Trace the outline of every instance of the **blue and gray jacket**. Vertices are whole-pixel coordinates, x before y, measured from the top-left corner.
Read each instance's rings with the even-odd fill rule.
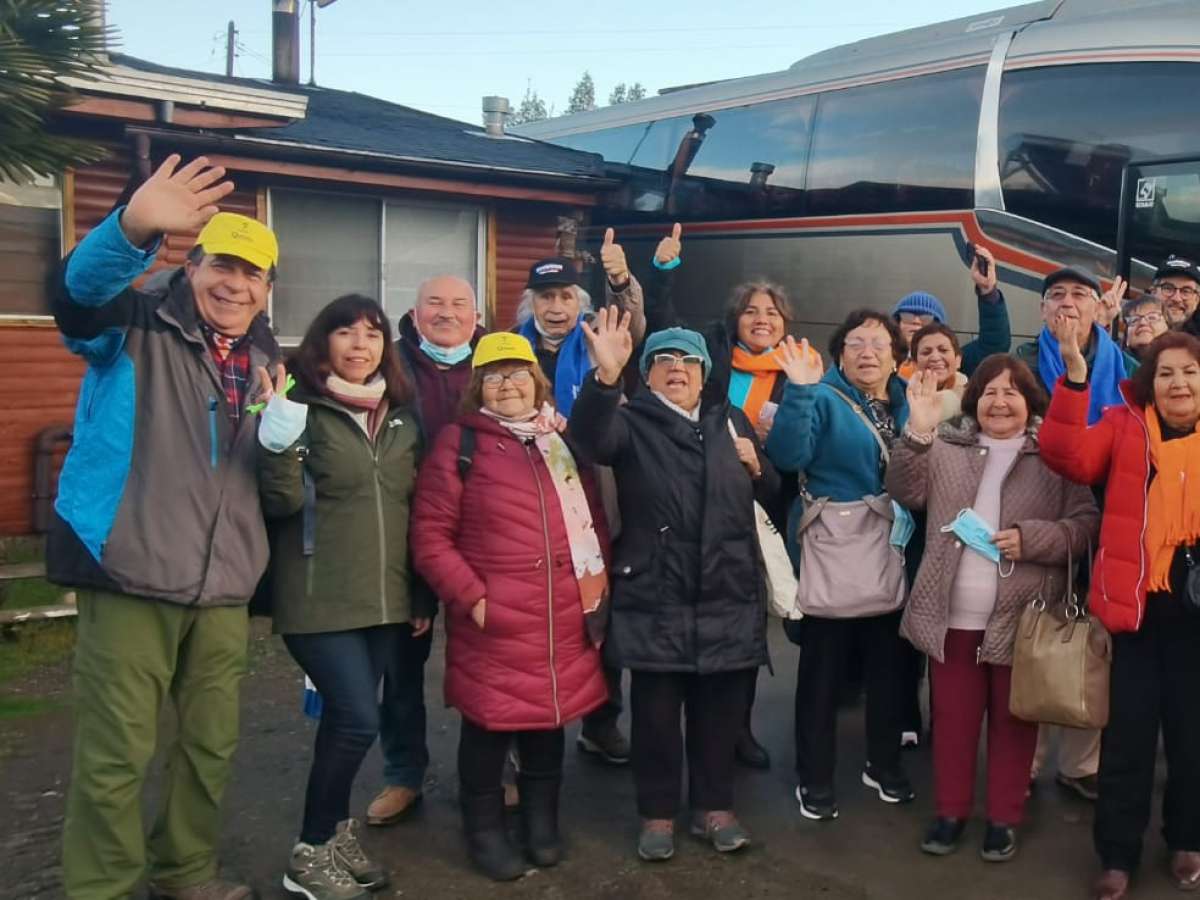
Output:
[[[219,375],[202,333],[191,287],[181,269],[156,291],[134,290],[130,284],[150,267],[157,250],[133,247],[121,232],[118,209],[88,235],[66,260],[53,314],[67,346],[89,363],[77,404],[73,443],[60,476],[55,518],[47,546],[47,573],[54,583],[136,595],[185,605],[214,606],[246,604],[269,561],[267,535],[260,506],[256,470],[256,417],[244,415],[236,431],[229,418]],[[257,317],[250,329],[251,373],[278,360],[281,353],[264,316]]]

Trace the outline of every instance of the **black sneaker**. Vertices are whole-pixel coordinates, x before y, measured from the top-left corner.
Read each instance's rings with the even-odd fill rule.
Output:
[[[877,792],[879,797],[883,802],[893,804],[906,803],[912,801],[915,795],[910,783],[906,776],[901,772],[887,773],[880,770],[868,763],[862,773],[862,783]]]
[[[966,823],[965,819],[956,819],[938,816],[927,831],[920,845],[922,851],[931,855],[944,856],[951,854],[957,849],[958,843],[965,829]]]
[[[834,792],[831,787],[809,787],[802,785],[798,785],[795,791],[795,797],[800,805],[802,816],[815,821],[830,821],[837,818],[839,813]]]
[[[591,728],[585,723],[577,739],[577,746],[581,751],[599,758],[609,765],[622,766],[629,763],[631,752],[630,743],[620,730],[615,719]]]
[[[989,862],[1006,862],[1015,856],[1017,849],[1014,829],[1007,825],[988,821],[980,854],[982,859]]]

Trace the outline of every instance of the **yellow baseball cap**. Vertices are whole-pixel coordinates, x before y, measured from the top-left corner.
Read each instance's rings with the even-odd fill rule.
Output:
[[[537,358],[529,341],[521,335],[508,332],[498,332],[483,336],[477,343],[472,360],[472,368],[478,368],[498,361],[515,360],[537,363]]]
[[[213,216],[201,231],[197,239],[197,244],[203,246],[205,253],[212,255],[228,255],[240,258],[265,271],[269,270],[278,264],[279,251],[276,237],[272,230],[257,220],[240,214],[221,212]]]

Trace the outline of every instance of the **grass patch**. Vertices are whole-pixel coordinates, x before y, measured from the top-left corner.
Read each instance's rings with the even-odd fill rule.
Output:
[[[15,581],[0,582],[0,609],[29,609],[62,603],[63,588],[51,584],[43,578],[32,578]],[[39,538],[11,538],[0,541],[0,565],[40,562],[44,559],[43,541]]]
[[[0,687],[40,668],[60,663],[71,654],[75,640],[74,622],[59,620],[52,621],[23,623],[0,632]]]
[[[30,697],[7,697],[0,694],[0,720],[32,717],[55,711],[63,708],[67,705],[62,701],[48,698]]]

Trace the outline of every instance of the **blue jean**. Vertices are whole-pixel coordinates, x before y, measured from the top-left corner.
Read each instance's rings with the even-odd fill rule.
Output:
[[[334,835],[337,823],[349,818],[349,803],[353,781],[380,728],[379,685],[388,662],[395,654],[401,635],[411,629],[406,625],[383,625],[349,631],[284,635],[283,640],[292,656],[315,685],[322,696],[323,710],[316,736],[313,759],[306,792],[301,841],[315,845],[325,843]]]
[[[426,710],[424,698],[424,670],[432,646],[432,628],[421,637],[413,637],[411,626],[404,625],[386,667],[381,709],[380,739],[384,760],[384,782],[390,786],[407,787],[417,792],[421,790],[429,758],[426,740]]]

